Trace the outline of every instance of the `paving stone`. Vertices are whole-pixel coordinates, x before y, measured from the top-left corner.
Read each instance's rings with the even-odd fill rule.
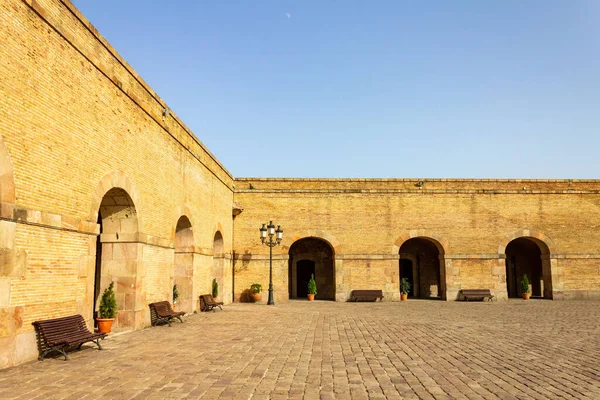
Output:
[[[297,301],[275,306],[239,304],[227,306],[223,312],[189,315],[184,323],[109,336],[103,343],[104,351],[97,351],[90,345],[71,353],[71,360],[66,362],[59,357],[33,362],[0,371],[0,399],[161,399],[165,398],[242,399],[508,399],[600,398],[600,309],[596,303],[583,301],[555,302],[546,301],[478,303],[411,301],[403,303],[346,303]]]

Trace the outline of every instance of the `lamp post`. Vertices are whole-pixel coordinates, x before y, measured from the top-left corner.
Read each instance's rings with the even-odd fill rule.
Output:
[[[273,289],[272,274],[272,248],[280,244],[282,240],[283,231],[280,227],[280,225],[277,226],[277,230],[275,230],[275,224],[274,226],[271,220],[267,227],[264,223],[260,229],[261,242],[270,248],[270,265],[269,274],[268,305],[274,305]],[[273,240],[273,236],[277,236],[274,242]]]

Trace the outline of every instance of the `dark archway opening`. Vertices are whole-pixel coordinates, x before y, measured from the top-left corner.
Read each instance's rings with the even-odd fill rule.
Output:
[[[177,223],[174,244],[174,285],[176,285],[179,295],[178,304],[178,311],[192,312],[194,307],[192,295],[193,287],[194,242],[193,232],[191,223],[186,216],[181,216]]]
[[[219,290],[219,296],[221,299],[225,298],[224,293],[224,242],[223,237],[220,231],[216,231],[213,240],[213,277],[217,282]],[[212,285],[211,287],[211,293],[212,291]]]
[[[314,275],[317,287],[317,294],[315,298],[321,300],[335,300],[335,271],[334,252],[330,244],[321,239],[311,237],[298,240],[290,247],[289,254],[288,277],[289,287],[289,299],[306,299],[308,282],[312,273]]]
[[[405,277],[411,284],[411,289],[409,293],[409,297],[425,299],[441,299],[445,298],[445,281],[443,271],[444,264],[443,259],[443,252],[440,245],[431,239],[418,237],[410,239],[403,243],[400,249],[399,274],[400,280]]]
[[[546,297],[551,298],[551,275],[550,268],[549,251],[546,245],[537,239],[525,237],[521,237],[513,240],[507,246],[505,251],[506,257],[506,279],[508,298],[517,298],[522,296],[521,281],[524,275],[526,274],[530,283],[530,292],[532,297],[542,298]]]
[[[131,197],[123,188],[112,188],[105,194],[99,207],[98,220],[100,231],[96,244],[96,258],[94,280],[93,314],[97,315],[101,296],[104,289],[108,287],[111,282],[115,282],[115,295],[117,302],[117,317],[115,323],[115,328],[133,328],[135,324],[135,315],[137,280],[137,265],[139,250],[137,241],[138,225],[136,209]]]
[[[97,323],[96,318],[98,318],[98,310],[100,298],[101,280],[102,253],[102,249],[101,236],[103,231],[102,226],[102,219],[100,213],[98,213],[97,223],[100,229],[100,233],[97,237],[96,244],[96,259],[95,266],[94,285],[93,312],[94,323],[94,327],[97,327]]]

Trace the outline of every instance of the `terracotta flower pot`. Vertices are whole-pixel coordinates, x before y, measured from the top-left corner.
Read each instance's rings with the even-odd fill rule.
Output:
[[[251,293],[251,298],[253,302],[260,302],[262,298],[262,292],[258,292],[260,293]]]
[[[314,301],[315,295],[316,294],[308,294],[307,296],[309,301]]]
[[[407,300],[408,294],[405,294],[401,293],[401,301],[405,301]]]
[[[531,295],[530,293],[522,293],[522,296],[524,300],[529,300]]]
[[[102,333],[110,333],[112,328],[112,326],[114,319],[105,319],[97,318],[96,321],[97,321],[98,331]]]

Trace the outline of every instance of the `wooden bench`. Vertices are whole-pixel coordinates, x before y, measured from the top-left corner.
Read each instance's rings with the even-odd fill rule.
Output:
[[[171,320],[176,318],[180,320],[181,323],[183,323],[182,316],[185,315],[185,312],[174,312],[169,301],[162,301],[160,302],[150,303],[149,306],[151,313],[151,325],[156,325],[157,323],[162,321],[167,323],[171,327]]]
[[[71,316],[40,321],[36,321],[32,323],[38,333],[38,341],[40,352],[39,360],[43,360],[46,355],[53,351],[57,351],[63,354],[66,360],[70,360],[65,350],[69,347],[76,346],[79,350],[83,344],[87,342],[92,342],[96,344],[101,351],[102,349],[99,340],[104,338],[107,334],[105,333],[93,333],[89,331],[82,315]]]
[[[382,290],[353,290],[352,293],[350,301],[368,300],[377,301],[377,299],[383,300],[383,297]]]
[[[213,297],[209,294],[205,294],[207,295],[200,295],[200,305],[201,311],[211,311],[215,312],[215,308],[218,307],[222,310],[222,308],[223,302],[215,302]]]
[[[469,299],[480,299],[483,301],[486,297],[490,302],[494,297],[494,295],[492,294],[490,289],[463,289],[458,293],[460,293],[465,301],[469,301]]]

